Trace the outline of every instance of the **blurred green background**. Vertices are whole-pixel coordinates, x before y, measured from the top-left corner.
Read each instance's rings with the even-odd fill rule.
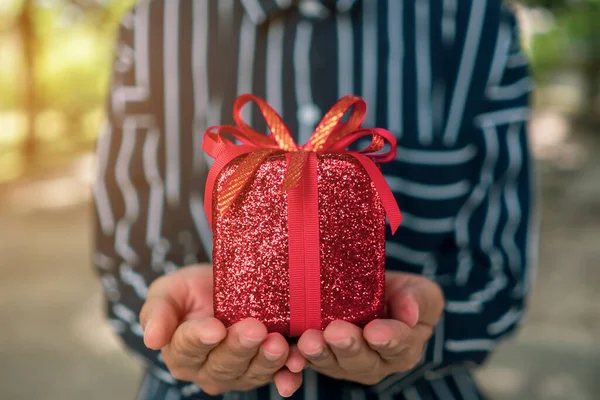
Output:
[[[114,34],[120,18],[136,0],[0,0],[0,182],[13,179],[57,161],[92,145],[103,117],[102,107],[110,77],[110,68]]]
[[[0,182],[13,179],[92,145],[102,119],[102,104],[110,77],[109,72],[114,34],[120,18],[136,0],[0,0]],[[539,107],[555,107],[584,123],[597,123],[600,78],[600,0],[523,0],[514,2],[520,10],[526,47],[531,57],[534,74],[540,89],[536,98]],[[569,87],[569,93],[547,93],[542,89],[550,83],[555,91],[563,83]]]

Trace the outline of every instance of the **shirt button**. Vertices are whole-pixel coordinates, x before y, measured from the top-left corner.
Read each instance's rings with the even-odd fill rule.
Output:
[[[306,104],[299,107],[297,116],[298,120],[301,125],[310,126],[315,126],[321,117],[321,112],[317,105],[313,104]]]
[[[319,1],[315,0],[303,0],[299,3],[298,8],[302,15],[308,18],[324,19],[328,17],[330,13],[329,9],[325,6]]]

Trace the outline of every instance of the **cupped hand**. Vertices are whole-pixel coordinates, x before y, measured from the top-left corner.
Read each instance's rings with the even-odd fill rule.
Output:
[[[332,321],[323,332],[311,329],[301,336],[289,359],[296,360],[298,352],[305,358],[313,369],[332,378],[348,380],[367,385],[375,385],[390,374],[408,371],[414,368],[420,360],[425,346],[442,314],[444,301],[442,292],[438,285],[424,277],[405,273],[389,272],[386,277],[386,300],[388,319],[374,320],[362,329],[350,323],[342,321]]]
[[[161,350],[164,360],[172,375],[177,379],[196,383],[208,394],[214,395],[232,391],[247,391],[274,381],[282,397],[290,396],[301,386],[302,378],[298,371],[292,372],[284,366],[288,359],[289,347],[284,337],[277,333],[268,334],[265,325],[254,319],[243,320],[227,328],[213,316],[213,276],[211,266],[192,266],[180,269],[155,281],[150,287],[146,301],[140,313],[140,319],[144,332],[144,341],[147,347],[156,350]]]

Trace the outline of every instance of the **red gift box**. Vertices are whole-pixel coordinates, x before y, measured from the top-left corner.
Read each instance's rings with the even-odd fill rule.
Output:
[[[281,118],[264,100],[251,95],[241,95],[234,104],[234,119],[237,126],[210,127],[205,133],[203,148],[215,161],[209,173],[205,196],[205,209],[213,230],[214,314],[227,326],[250,317],[261,320],[271,332],[279,332],[289,337],[299,337],[306,329],[323,329],[333,320],[341,319],[362,326],[383,315],[385,296],[385,219],[387,214],[393,232],[398,228],[401,216],[394,198],[377,165],[391,160],[395,157],[396,142],[392,133],[382,129],[359,129],[366,113],[366,102],[355,96],[347,96],[338,101],[325,116],[305,146],[296,145]],[[250,101],[257,102],[270,128],[270,135],[265,135],[253,130],[241,119],[241,108]],[[366,136],[371,136],[371,145],[360,151],[346,150],[351,144]],[[241,143],[235,144],[223,135],[234,136]],[[347,122],[342,122],[343,115],[352,110]],[[386,141],[390,147],[382,153]]]

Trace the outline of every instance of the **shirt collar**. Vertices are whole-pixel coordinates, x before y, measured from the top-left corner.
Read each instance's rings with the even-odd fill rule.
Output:
[[[350,10],[356,2],[356,0],[242,0],[243,7],[250,18],[257,26],[276,16],[292,8],[298,7],[307,10],[313,10],[317,15],[319,7],[330,11],[335,10],[335,12],[346,12]]]

